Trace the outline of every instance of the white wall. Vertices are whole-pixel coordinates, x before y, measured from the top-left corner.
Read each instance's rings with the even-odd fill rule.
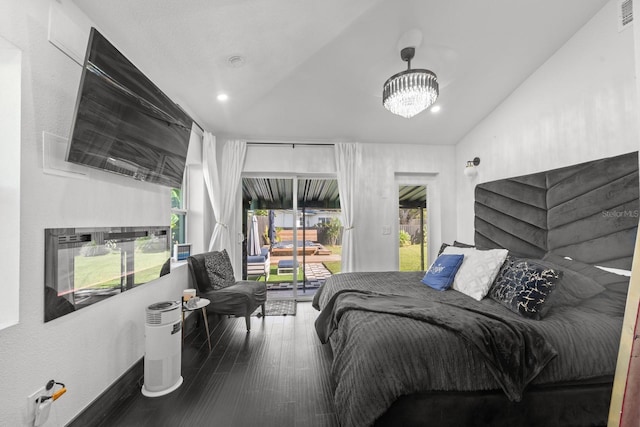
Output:
[[[26,396],[53,378],[66,384],[69,391],[54,404],[49,425],[62,425],[68,422],[144,355],[144,308],[152,302],[179,298],[186,283],[186,268],[179,269],[171,275],[47,323],[43,323],[44,263],[44,229],[48,227],[67,227],[169,225],[170,194],[168,189],[97,171],[91,171],[87,180],[43,174],[42,131],[68,137],[80,76],[81,67],[47,41],[49,2],[45,0],[7,0],[0,3],[0,35],[22,51],[22,63],[20,249],[20,323],[0,331],[0,426],[25,426]]]
[[[473,189],[478,183],[550,169],[638,150],[637,111],[637,99],[635,83],[633,30],[627,29],[618,33],[616,7],[617,1],[612,0],[501,104],[456,145],[456,165],[458,220],[458,239],[464,241],[473,241]],[[476,156],[481,158],[478,177],[473,181],[461,174],[465,163]]]
[[[356,202],[358,215],[354,222],[355,250],[355,266],[358,271],[375,271],[398,270],[398,187],[397,176],[410,176],[414,183],[420,182],[429,185],[428,191],[432,191],[440,196],[440,204],[429,207],[440,211],[433,218],[441,218],[440,224],[435,224],[429,231],[432,237],[429,244],[430,251],[437,251],[441,241],[451,241],[456,237],[455,210],[455,176],[454,169],[455,148],[451,146],[437,146],[398,144],[362,144],[363,168],[359,171]],[[292,174],[311,176],[335,176],[335,163],[333,147],[314,147],[298,146],[294,149],[288,146],[260,146],[249,146],[243,173],[254,176],[285,176]],[[383,234],[383,227],[388,227],[394,232]],[[237,230],[241,230],[241,218],[238,219]]]
[[[2,210],[3,243],[0,247],[0,270],[3,276],[2,295],[0,302],[0,329],[17,323],[19,319],[19,256],[20,228],[20,148],[21,68],[22,56],[21,51],[0,37],[0,95],[0,132],[3,141],[0,159],[0,206]]]

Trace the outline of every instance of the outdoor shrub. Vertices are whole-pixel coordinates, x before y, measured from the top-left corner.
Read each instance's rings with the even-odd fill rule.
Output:
[[[399,235],[399,246],[402,247],[407,246],[411,244],[411,237],[409,233],[403,230],[400,230]]]
[[[155,253],[162,252],[167,250],[166,245],[166,240],[160,239],[155,236],[152,236],[147,238],[141,238],[137,239],[136,243],[140,251],[144,253]]]
[[[323,224],[319,227],[324,231],[326,238],[326,244],[330,246],[335,246],[340,235],[341,229],[342,229],[342,225],[339,219],[334,217],[329,220],[329,222]]]
[[[103,245],[97,245],[95,241],[91,241],[83,245],[80,249],[80,255],[84,257],[88,257],[101,256],[110,253],[109,249]]]

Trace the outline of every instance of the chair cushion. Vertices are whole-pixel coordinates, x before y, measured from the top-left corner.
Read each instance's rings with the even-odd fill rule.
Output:
[[[289,259],[285,259],[287,260],[282,260],[278,261],[278,268],[282,268],[284,269],[289,268],[293,268],[293,260]]]
[[[222,289],[205,293],[201,295],[211,301],[208,307],[207,305],[207,310],[213,313],[223,314],[244,315],[252,313],[258,307],[266,301],[267,291],[266,283],[255,281],[238,281],[237,283]]]
[[[215,290],[223,289],[235,284],[235,278],[232,265],[226,249],[219,252],[211,252],[204,254],[204,260],[207,272],[212,288]]]
[[[266,257],[261,255],[256,255],[254,256],[247,256],[247,263],[263,263],[266,261]]]
[[[247,256],[247,263],[263,263],[268,260],[269,260],[269,248],[261,248],[261,252],[260,255],[251,255]]]
[[[193,278],[199,291],[202,293],[218,289],[222,289],[235,284],[235,279],[232,266],[227,252],[224,250],[219,252],[210,252],[193,255],[188,258],[189,267]]]

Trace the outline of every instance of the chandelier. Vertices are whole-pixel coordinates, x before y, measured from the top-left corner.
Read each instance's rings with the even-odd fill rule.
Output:
[[[406,118],[410,118],[428,108],[436,101],[439,93],[439,86],[437,80],[437,76],[432,71],[424,69],[411,69],[411,60],[415,54],[415,48],[408,47],[401,50],[401,58],[409,64],[407,70],[396,74],[391,77],[384,83],[383,90],[383,104],[386,109],[395,114],[402,116]]]

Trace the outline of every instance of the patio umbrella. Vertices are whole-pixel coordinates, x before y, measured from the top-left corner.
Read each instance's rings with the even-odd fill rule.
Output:
[[[275,214],[274,210],[269,210],[268,234],[270,245],[273,246],[275,242],[276,237],[275,220]]]
[[[249,232],[247,242],[248,247],[247,248],[247,252],[249,256],[261,255],[260,235],[259,233],[257,217],[254,214],[252,217],[252,223]]]

